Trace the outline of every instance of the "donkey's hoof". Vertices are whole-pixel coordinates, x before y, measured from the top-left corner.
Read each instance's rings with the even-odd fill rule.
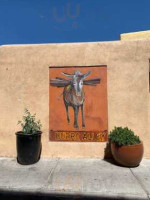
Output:
[[[70,125],[70,121],[68,121],[68,125]]]
[[[79,126],[78,125],[74,125],[74,128],[79,129]]]
[[[82,124],[82,129],[84,129],[85,128],[85,124]]]

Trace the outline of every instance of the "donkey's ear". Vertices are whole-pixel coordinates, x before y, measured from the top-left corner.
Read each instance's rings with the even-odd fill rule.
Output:
[[[89,73],[88,71],[85,75],[84,73],[83,76],[84,79],[92,73],[90,70]]]
[[[71,78],[75,75],[73,75],[67,73],[61,72],[62,74],[70,78]]]

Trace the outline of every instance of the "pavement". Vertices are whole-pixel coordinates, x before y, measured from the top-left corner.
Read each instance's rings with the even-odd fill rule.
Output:
[[[150,160],[143,159],[139,167],[133,168],[127,168],[115,165],[111,160],[91,159],[45,159],[41,159],[38,163],[31,165],[24,166],[17,163],[16,158],[0,158],[0,200],[7,199],[17,199],[17,194],[19,199],[49,199],[100,199],[104,200],[115,199],[146,200],[150,200]]]

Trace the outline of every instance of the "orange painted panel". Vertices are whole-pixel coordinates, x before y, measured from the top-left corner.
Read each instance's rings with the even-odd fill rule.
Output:
[[[50,140],[55,141],[65,141],[98,142],[103,142],[107,140],[108,123],[107,106],[107,66],[89,66],[87,67],[81,66],[79,67],[51,67],[49,71],[50,82],[49,93],[49,101],[50,117],[49,121],[50,133]],[[78,123],[78,127],[74,126],[74,118],[75,112],[73,108],[78,104],[79,109],[76,122]],[[70,121],[70,124],[68,124],[65,104],[67,104]],[[81,104],[83,104],[84,110],[83,115],[85,120],[82,120]],[[67,73],[71,75],[75,74],[76,78],[70,77],[66,77]],[[61,85],[66,84],[66,86],[62,87],[55,87]],[[84,77],[84,73],[88,75],[87,77]],[[62,74],[63,71],[66,75]],[[74,85],[71,83],[74,82]]]

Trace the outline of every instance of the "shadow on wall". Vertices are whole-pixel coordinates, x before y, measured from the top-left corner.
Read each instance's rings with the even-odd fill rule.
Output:
[[[106,148],[104,150],[104,160],[110,159],[114,159],[113,158],[111,150],[111,144],[109,140],[108,141],[106,144]]]
[[[122,167],[122,166],[117,163],[114,159],[111,151],[111,144],[109,140],[106,144],[106,148],[104,150],[104,160],[109,163],[115,165]]]

